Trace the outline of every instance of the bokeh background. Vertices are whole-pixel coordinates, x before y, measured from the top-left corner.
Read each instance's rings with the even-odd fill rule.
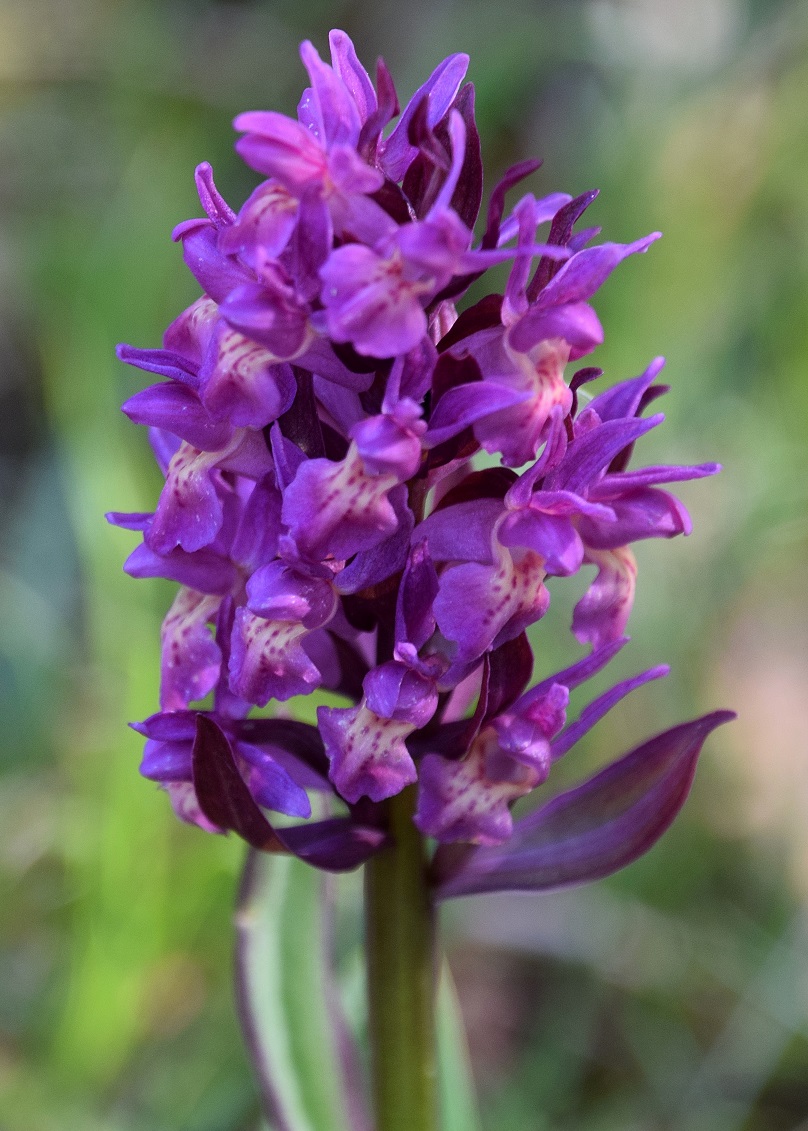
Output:
[[[137,776],[139,741],[124,725],[156,709],[158,627],[172,587],[126,579],[119,568],[133,538],[103,524],[104,510],[150,510],[158,487],[144,438],[117,410],[142,382],[113,358],[116,341],[157,346],[163,327],[198,293],[168,235],[174,223],[199,213],[191,172],[207,158],[226,197],[238,207],[257,180],[233,155],[230,119],[242,108],[294,109],[304,78],[295,45],[308,36],[323,50],[330,26],[346,28],[368,64],[383,53],[405,98],[450,51],[470,52],[489,187],[508,163],[535,153],[546,160],[533,191],[603,189],[590,214],[608,239],[626,241],[661,227],[665,240],[619,269],[596,301],[608,337],[597,358],[611,381],[636,374],[659,352],[668,356],[668,424],[643,443],[646,461],[722,461],[723,476],[682,489],[696,524],[691,539],[641,544],[639,597],[618,676],[667,659],[674,672],[626,701],[563,766],[552,787],[574,780],[654,731],[717,706],[736,706],[741,718],[710,739],[692,796],[678,824],[646,858],[609,882],[561,895],[462,901],[446,911],[445,929],[471,1044],[485,1131],[781,1131],[808,1127],[808,458],[808,5],[760,0],[393,0],[162,3],[146,0],[0,0],[0,1119],[2,1131],[244,1131],[257,1127],[257,1098],[234,1018],[231,996],[232,907],[244,846],[179,825],[161,794]],[[543,674],[575,654],[565,630],[571,605],[560,597],[536,636]]]

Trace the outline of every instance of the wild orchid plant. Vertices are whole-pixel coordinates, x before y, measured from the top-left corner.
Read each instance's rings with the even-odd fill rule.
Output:
[[[144,536],[124,567],[133,577],[167,577],[181,586],[163,625],[160,712],[133,726],[147,738],[141,772],[164,787],[179,817],[210,832],[234,831],[258,851],[293,854],[316,867],[337,872],[364,865],[374,1091],[378,1131],[435,1127],[433,1036],[434,904],[449,897],[502,890],[533,891],[595,879],[628,864],[657,840],[683,804],[705,736],[732,716],[721,710],[656,735],[580,786],[515,819],[512,806],[544,783],[553,765],[622,697],[668,671],[658,666],[618,683],[567,723],[569,692],[601,671],[624,646],[637,573],[631,542],[690,532],[688,512],[661,484],[713,475],[717,465],[629,467],[635,443],[664,419],[643,412],[667,387],[656,382],[664,360],[584,401],[579,390],[602,374],[590,366],[564,372],[603,341],[602,327],[588,301],[623,258],[646,250],[659,236],[590,246],[599,228],[573,229],[596,194],[522,196],[506,214],[505,195],[539,166],[534,160],[512,167],[492,191],[482,238],[473,237],[483,190],[483,171],[465,54],[445,59],[400,113],[395,88],[381,59],[374,87],[346,34],[333,31],[330,66],[307,41],[300,50],[310,81],[294,119],[260,110],[237,117],[238,152],[264,179],[237,213],[220,196],[207,163],[195,171],[204,217],[180,224],[173,234],[204,293],[167,329],[162,349],[119,348],[120,359],[166,379],[126,401],[126,416],[147,427],[165,482],[155,513],[108,516]],[[533,627],[549,609],[548,578],[570,578],[587,564],[598,571],[575,607],[571,632],[590,651],[572,666],[533,685]],[[316,725],[250,711],[320,689],[340,694],[349,705],[318,707]],[[455,304],[490,266],[511,263],[505,294],[489,293],[458,314]],[[331,799],[331,815],[311,820],[313,791]]]

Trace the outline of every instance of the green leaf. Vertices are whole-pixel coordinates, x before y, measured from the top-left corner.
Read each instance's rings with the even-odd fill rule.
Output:
[[[328,922],[328,878],[295,858],[251,852],[247,861],[237,915],[238,942],[236,960],[237,993],[243,1029],[258,1080],[271,1131],[354,1131],[358,1115],[350,1110],[341,1057],[341,1035],[337,1029]]]
[[[442,967],[437,1000],[437,1021],[439,1096],[442,1131],[481,1131],[481,1123],[477,1107],[476,1093],[472,1075],[467,1042],[453,979],[445,961]]]

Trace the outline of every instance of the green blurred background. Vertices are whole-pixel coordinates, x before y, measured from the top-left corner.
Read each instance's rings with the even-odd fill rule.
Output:
[[[118,404],[142,384],[113,358],[116,341],[157,346],[163,327],[198,293],[168,235],[174,223],[197,214],[192,168],[210,159],[222,191],[237,208],[257,180],[233,155],[230,119],[242,108],[293,110],[305,80],[295,45],[308,36],[323,50],[330,26],[346,28],[367,64],[383,53],[405,98],[448,52],[470,52],[489,186],[508,163],[533,154],[546,158],[533,190],[604,190],[589,214],[609,239],[626,241],[660,227],[665,240],[621,268],[596,301],[608,338],[597,359],[611,382],[637,373],[659,352],[668,356],[668,424],[645,443],[645,461],[722,461],[722,477],[682,489],[696,524],[692,539],[639,545],[640,583],[630,646],[619,659],[619,676],[667,659],[674,672],[621,706],[559,772],[553,786],[574,780],[655,730],[717,706],[737,707],[741,719],[712,738],[684,816],[649,856],[609,882],[558,896],[469,900],[448,908],[444,923],[469,1034],[486,1131],[549,1129],[715,1131],[808,1128],[808,606],[806,602],[808,379],[808,5],[744,0],[475,0],[156,3],[145,0],[0,0],[0,816],[0,1128],[4,1131],[244,1131],[257,1126],[257,1102],[231,1005],[232,906],[243,846],[179,825],[162,795],[136,775],[140,741],[124,725],[155,710],[159,626],[172,587],[126,579],[119,568],[133,538],[104,524],[104,510],[150,510],[159,487],[142,432],[120,417]],[[571,603],[562,593],[535,638],[542,674],[575,653],[566,631]]]

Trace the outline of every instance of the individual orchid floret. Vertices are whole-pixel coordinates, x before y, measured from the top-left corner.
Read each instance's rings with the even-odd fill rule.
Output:
[[[546,575],[543,558],[533,550],[521,547],[505,548],[494,534],[492,541],[492,564],[469,562],[448,567],[441,575],[439,592],[434,603],[434,612],[439,627],[444,636],[457,644],[456,660],[467,662],[479,658],[487,651],[517,637],[529,626],[543,617],[549,607],[550,597],[544,583]],[[469,615],[470,608],[476,612],[474,616]]]
[[[461,759],[448,759],[437,754],[426,755],[420,765],[418,809],[415,820],[421,831],[444,842],[460,841],[484,845],[503,844],[513,831],[512,804],[547,779],[553,761],[559,757],[621,699],[644,684],[667,674],[666,666],[651,669],[617,685],[587,707],[578,720],[563,733],[570,689],[603,667],[614,654],[615,648],[606,646],[583,662],[554,676],[523,695],[509,709],[487,721],[475,737],[468,753]]]
[[[303,649],[303,642],[307,634],[329,622],[336,610],[336,595],[330,583],[322,577],[305,575],[277,560],[258,569],[247,583],[247,606],[237,610],[231,645],[230,668],[230,686],[232,691],[249,702],[263,706],[272,698],[283,701],[295,695],[311,693],[321,683],[321,673]]]
[[[485,332],[454,348],[458,356],[466,352],[474,358],[486,383],[501,385],[523,394],[518,403],[494,410],[474,423],[474,434],[487,452],[500,453],[505,466],[519,467],[536,456],[548,418],[557,406],[565,417],[571,408],[572,394],[563,376],[568,360],[587,354],[603,340],[601,324],[586,302],[619,262],[631,254],[646,250],[657,234],[628,245],[614,244],[580,251],[562,265],[531,305],[526,307],[525,279],[529,269],[530,252],[523,249],[528,238],[532,240],[536,219],[543,215],[534,201],[522,202],[519,249],[502,310],[504,329]]]
[[[218,487],[220,472],[229,471],[243,474],[256,480],[272,468],[272,462],[259,432],[238,428],[224,447],[213,451],[203,451],[186,442],[181,444],[168,465],[165,485],[145,542],[157,553],[166,553],[178,545],[190,553],[212,543],[221,528],[224,515]]]
[[[146,737],[141,773],[146,777],[159,783],[168,791],[178,815],[187,822],[197,824],[208,831],[221,832],[203,815],[194,791],[192,753],[196,732],[197,712],[179,710],[155,715],[141,723],[132,724],[134,729]],[[231,732],[230,742],[233,756],[256,803],[262,807],[292,816],[307,817],[311,815],[311,806],[306,792],[272,756],[257,746],[239,739],[233,730],[234,722],[216,715],[216,720],[224,733]]]
[[[419,405],[409,398],[402,398],[390,412],[367,418],[353,427],[350,434],[355,443],[365,469],[371,476],[394,475],[398,482],[403,482],[413,477],[420,466],[422,452],[421,439],[427,427],[426,422],[421,419],[422,411]]]
[[[226,418],[237,427],[260,429],[275,420],[290,408],[297,387],[289,364],[277,364],[275,356],[242,334],[232,329],[224,322],[220,322],[214,334],[206,357],[200,370],[200,395],[202,402],[216,419]]]
[[[364,681],[365,696],[359,706],[349,709],[318,707],[318,721],[331,767],[330,776],[339,794],[347,801],[354,802],[365,796],[377,802],[398,793],[418,778],[415,766],[405,743],[406,738],[429,721],[437,708],[438,698],[433,684],[400,662],[391,661],[373,670]]]
[[[395,472],[376,474],[368,470],[360,454],[358,443],[353,440],[344,459],[336,463],[326,459],[309,460],[302,463],[284,495],[283,518],[301,554],[319,562],[326,559],[345,560],[358,552],[372,548],[394,532],[399,522],[388,496],[399,480]]]

